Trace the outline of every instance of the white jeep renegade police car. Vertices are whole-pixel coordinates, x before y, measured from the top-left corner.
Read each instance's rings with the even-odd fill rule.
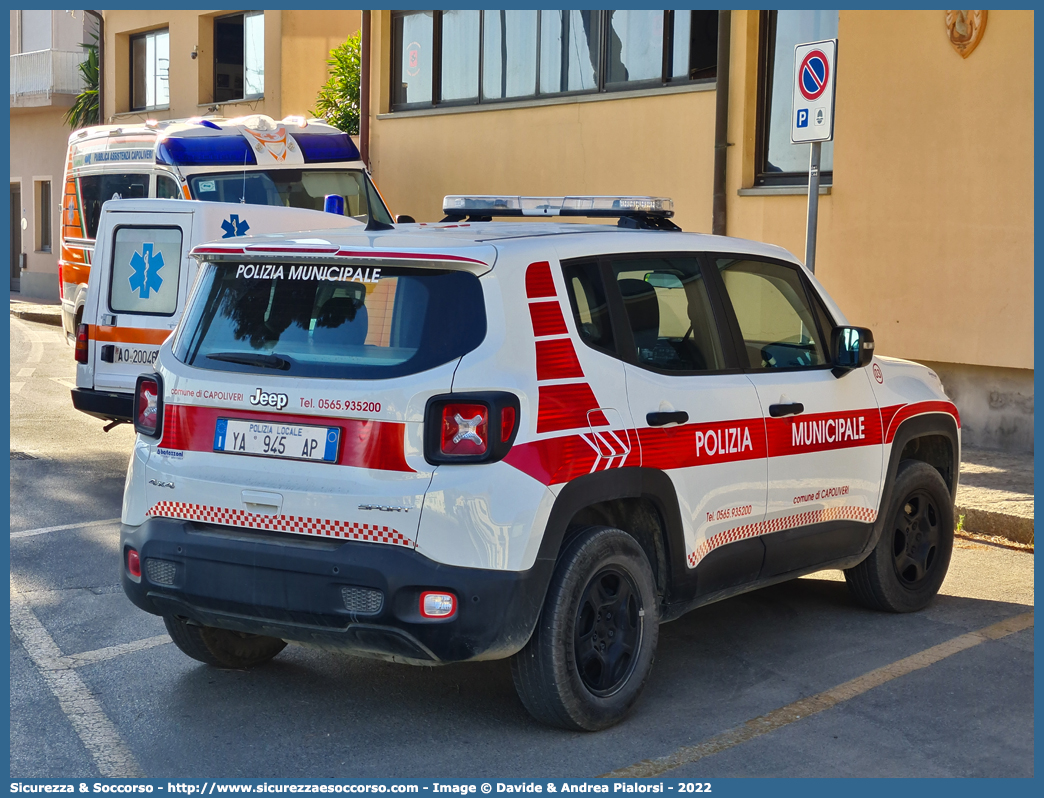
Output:
[[[531,714],[550,724],[591,731],[617,723],[634,704],[651,672],[660,624],[712,601],[823,569],[843,569],[856,600],[881,610],[912,611],[928,605],[945,577],[951,553],[960,441],[958,414],[932,371],[914,363],[875,356],[870,331],[851,326],[814,278],[784,249],[742,240],[676,232],[669,199],[447,197],[445,222],[381,230],[258,236],[199,246],[200,272],[182,322],[160,350],[155,373],[139,376],[133,413],[139,434],[127,473],[121,541],[123,587],[135,605],[163,617],[173,641],[189,656],[217,666],[248,667],[269,660],[292,640],[419,664],[511,657],[516,689]],[[501,215],[619,216],[619,225],[489,222]]]

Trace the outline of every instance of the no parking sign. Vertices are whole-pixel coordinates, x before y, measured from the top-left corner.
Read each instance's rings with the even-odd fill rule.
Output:
[[[795,75],[793,91],[791,138],[792,143],[803,143],[832,140],[835,88],[835,75],[837,39],[816,42],[800,44],[795,47]]]

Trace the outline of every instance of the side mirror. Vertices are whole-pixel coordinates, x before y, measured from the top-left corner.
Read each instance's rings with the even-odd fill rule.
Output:
[[[396,216],[396,224],[410,224],[417,223],[413,216],[408,215],[400,214]]]
[[[874,353],[874,340],[872,332],[866,328],[845,326],[834,328],[832,335],[832,348],[834,353],[833,364],[834,368],[845,372],[855,369],[865,367],[871,363]]]

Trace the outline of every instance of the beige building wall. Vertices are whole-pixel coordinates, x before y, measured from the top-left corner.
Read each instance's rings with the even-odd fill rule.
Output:
[[[11,182],[20,184],[21,215],[26,221],[26,231],[11,231],[16,235],[20,232],[22,252],[26,254],[26,270],[21,273],[20,293],[26,297],[57,301],[59,297],[57,270],[60,205],[64,165],[69,129],[63,118],[67,107],[50,107],[19,109],[11,117],[12,155]],[[40,185],[41,181],[50,181],[51,191],[50,214],[50,247],[45,250],[42,246],[40,231]]]
[[[10,113],[10,184],[19,188],[20,205],[13,210],[11,223],[6,221],[11,239],[11,277],[18,275],[18,286],[21,297],[57,302],[59,295],[57,272],[60,201],[68,137],[71,131],[64,117],[74,100],[74,94],[58,92],[58,88],[67,84],[63,78],[52,75],[52,80],[59,77],[57,84],[51,83],[48,92],[15,95],[16,87],[13,79]],[[82,55],[81,42],[92,40],[86,32],[83,11],[36,12],[29,24],[39,24],[42,14],[49,14],[50,35],[40,36],[37,30],[33,41],[49,41],[51,50]],[[13,60],[22,50],[22,11],[10,10],[10,53]],[[44,224],[42,185],[50,182],[49,225]],[[21,270],[17,261],[18,253],[24,253],[26,269]],[[41,230],[46,226],[50,232],[50,244]],[[19,228],[22,218],[27,226],[24,231]],[[88,31],[94,28],[89,19],[86,24]]]
[[[306,115],[313,106],[316,94],[327,78],[326,61],[332,48],[342,43],[360,28],[360,12],[349,10],[311,11],[299,10],[265,11],[265,91],[263,97],[215,104],[213,92],[214,18],[237,12],[233,9],[198,11],[106,11],[104,97],[106,121],[185,118],[212,113],[228,117],[259,113],[279,119],[289,115]],[[168,108],[134,112],[130,110],[130,39],[132,35],[167,27],[170,37],[170,103]]]
[[[984,38],[969,58],[962,58],[948,42],[943,11],[911,11],[840,11],[833,186],[820,199],[817,274],[852,322],[873,329],[879,353],[933,363],[962,409],[966,442],[1012,448],[1033,447],[1033,12],[991,10]],[[653,194],[673,197],[680,226],[689,231],[710,232],[715,91],[659,91],[647,96],[604,95],[522,106],[390,112],[391,12],[372,13],[371,132],[370,155],[374,175],[394,213],[408,213],[425,222],[441,218],[441,197],[447,193],[570,194]],[[733,11],[727,181],[728,234],[778,244],[803,258],[808,193],[780,194],[754,188],[759,12]]]

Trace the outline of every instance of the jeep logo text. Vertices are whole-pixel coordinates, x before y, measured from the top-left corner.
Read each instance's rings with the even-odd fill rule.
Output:
[[[268,393],[259,388],[255,392],[249,399],[250,404],[254,405],[274,407],[281,410],[288,405],[288,395],[281,393]]]

